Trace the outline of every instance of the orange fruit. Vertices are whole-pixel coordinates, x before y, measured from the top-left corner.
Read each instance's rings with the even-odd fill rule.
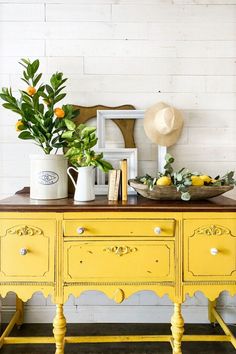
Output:
[[[26,91],[30,96],[33,96],[36,92],[36,88],[31,86],[29,86]]]
[[[19,127],[24,125],[22,121],[20,120],[17,121],[15,127],[16,125],[16,131],[21,131],[19,128]]]
[[[56,108],[55,107],[54,112],[57,118],[63,118],[65,115],[65,113],[63,109],[61,108]]]

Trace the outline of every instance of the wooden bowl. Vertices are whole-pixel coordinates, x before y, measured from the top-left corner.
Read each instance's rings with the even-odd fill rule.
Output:
[[[181,200],[181,193],[177,191],[174,186],[155,186],[151,191],[148,186],[134,179],[129,179],[128,183],[135,191],[141,195],[146,198],[158,200]],[[228,186],[202,186],[200,187],[196,186],[192,186],[188,187],[187,191],[191,194],[191,200],[204,199],[215,197],[224,193],[234,188],[234,186],[230,185]]]

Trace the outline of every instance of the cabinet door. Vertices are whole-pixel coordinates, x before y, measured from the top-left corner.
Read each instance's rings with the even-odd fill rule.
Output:
[[[191,280],[195,279],[204,280],[236,280],[236,219],[207,219],[201,220],[193,219],[193,220],[184,220],[184,235],[185,239],[184,254],[184,280]]]
[[[0,231],[0,247],[1,251],[0,268],[0,275],[1,281],[54,281],[54,241],[56,233],[56,220],[43,220],[21,219],[14,220],[8,219],[1,220]]]
[[[107,282],[126,281],[133,282],[148,281],[146,282],[163,280],[170,281],[174,281],[174,243],[171,241],[134,241],[115,239],[116,240],[104,241],[68,241],[64,243],[64,256],[65,260],[64,269],[66,282],[102,281]]]

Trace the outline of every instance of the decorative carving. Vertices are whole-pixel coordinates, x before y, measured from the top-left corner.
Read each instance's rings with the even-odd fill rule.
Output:
[[[227,234],[230,234],[230,230],[227,229],[227,228],[217,225],[210,225],[210,226],[198,228],[195,232],[196,234],[200,234],[208,236],[219,236]]]
[[[12,286],[10,285],[15,286],[15,285],[18,286],[34,286],[32,285],[41,286],[55,286],[55,283],[51,282],[30,282],[22,281],[24,282],[16,281],[3,281],[5,282],[0,282],[0,287],[1,285],[4,286]]]
[[[186,281],[185,280],[184,285],[208,285],[206,286],[211,285],[236,285],[236,281]]]
[[[30,226],[24,225],[26,226],[18,225],[7,230],[7,233],[10,234],[20,236],[32,236],[43,235],[43,231],[39,228],[38,227]]]
[[[104,249],[104,251],[108,251],[115,254],[115,255],[122,256],[129,253],[137,251],[137,248],[133,247],[135,248],[131,248],[128,246],[110,246],[112,247],[108,247]]]
[[[123,300],[125,299],[125,294],[123,290],[118,288],[117,288],[114,293],[112,298],[113,298],[116,303],[120,303],[124,301]]]
[[[174,287],[176,283],[172,282],[120,282],[116,281],[118,282],[65,282],[64,285],[67,286],[114,286],[112,285],[119,286],[117,285],[123,286],[127,285],[136,286],[144,285],[145,286],[151,286],[155,285],[162,286],[167,286]]]

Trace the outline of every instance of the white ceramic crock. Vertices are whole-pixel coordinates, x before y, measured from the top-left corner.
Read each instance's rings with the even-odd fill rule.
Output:
[[[68,181],[67,168],[68,164],[67,159],[64,155],[30,155],[31,164],[30,179],[30,198],[35,199],[47,200],[48,199],[57,199],[66,198],[68,195]]]

